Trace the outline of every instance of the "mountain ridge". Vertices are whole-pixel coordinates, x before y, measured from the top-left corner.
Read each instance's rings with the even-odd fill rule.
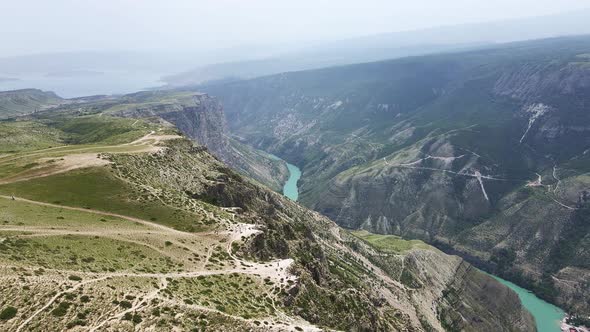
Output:
[[[536,17],[529,17],[487,22],[445,26],[423,29],[380,34],[315,44],[301,49],[261,59],[211,64],[182,73],[162,78],[171,86],[179,86],[201,84],[211,81],[228,79],[233,80],[248,79],[285,72],[315,69],[333,66],[360,63],[447,52],[452,53],[464,50],[494,48],[493,44],[590,33],[585,21],[590,13],[590,8],[573,12],[568,12]],[[553,22],[549,28],[545,22]]]
[[[588,312],[584,279],[589,271],[584,259],[587,246],[587,175],[586,151],[590,145],[586,110],[590,73],[586,55],[590,53],[590,40],[587,35],[506,44],[490,49],[450,54],[431,55],[275,75],[239,82],[204,86],[200,89],[217,97],[224,103],[231,131],[255,147],[274,153],[302,168],[301,202],[331,218],[342,226],[421,239],[472,258],[493,272],[534,290],[540,296],[575,311]]]

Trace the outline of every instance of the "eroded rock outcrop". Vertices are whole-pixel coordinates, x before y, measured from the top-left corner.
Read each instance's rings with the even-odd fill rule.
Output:
[[[277,191],[281,190],[282,186],[288,175],[288,171],[284,162],[271,158],[264,153],[243,144],[231,137],[228,131],[224,112],[220,102],[206,94],[194,93],[180,98],[169,100],[164,96],[162,101],[150,103],[135,107],[129,107],[116,113],[120,116],[140,118],[160,118],[170,123],[187,136],[206,147],[218,158],[228,165],[265,184]]]

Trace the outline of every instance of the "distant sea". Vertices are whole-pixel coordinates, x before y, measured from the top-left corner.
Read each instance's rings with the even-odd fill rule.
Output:
[[[0,72],[0,77],[10,77],[10,80],[0,80],[0,91],[12,90],[30,88],[35,88],[47,91],[53,91],[61,97],[69,98],[98,95],[125,94],[157,87],[164,85],[159,79],[167,73],[162,73],[135,71],[110,71],[106,72],[98,71],[81,71],[77,72],[29,74],[25,76],[4,75]]]

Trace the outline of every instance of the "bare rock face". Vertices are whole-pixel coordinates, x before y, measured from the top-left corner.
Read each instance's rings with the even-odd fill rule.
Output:
[[[484,179],[479,183],[477,174],[484,177],[493,172],[490,165],[483,163],[474,155],[456,149],[446,137],[435,139],[426,147],[421,145],[411,146],[404,150],[377,161],[362,171],[354,174],[343,174],[331,180],[321,192],[321,200],[308,203],[314,208],[322,212],[340,224],[350,228],[361,228],[384,234],[394,234],[423,239],[427,241],[445,241],[452,236],[461,218],[481,218],[490,212],[492,205],[490,200],[496,199],[496,181]]]
[[[172,124],[187,136],[206,147],[219,158],[224,161],[228,161],[232,158],[229,152],[229,136],[222,105],[216,99],[204,94],[194,93],[188,98],[179,98],[171,102],[170,101],[154,102],[134,107],[128,107],[113,114],[118,116],[138,118],[160,118]],[[141,97],[131,95],[126,97],[133,102]]]
[[[497,94],[502,95],[529,102],[545,98],[547,96],[559,94],[568,95],[574,95],[578,92],[590,88],[590,69],[584,66],[573,64],[566,65],[565,67],[558,64],[534,63],[528,63],[521,66],[515,70],[511,68],[503,72],[495,84],[493,91]]]
[[[222,160],[231,164],[234,157],[231,154],[226,121],[222,106],[218,101],[206,95],[196,95],[193,97],[194,105],[184,106],[177,110],[159,113],[158,116],[173,124],[186,135],[200,144],[205,146],[215,155]]]
[[[384,237],[378,242],[382,245],[376,248],[367,242],[355,243],[355,249],[381,269],[377,274],[386,274],[403,285],[410,294],[409,298],[414,311],[413,316],[418,318],[425,330],[466,331],[535,331],[533,317],[523,308],[517,295],[491,277],[481,272],[459,257],[447,255],[436,249],[422,243],[411,249],[398,251],[384,248],[390,239],[394,242],[404,243],[400,238]]]
[[[534,327],[534,320],[530,313],[525,310],[519,310],[520,300],[516,294],[488,276],[477,271],[471,266],[463,262],[456,270],[454,279],[443,292],[443,297],[439,300],[441,304],[441,316],[445,316],[443,323],[447,330],[458,331],[508,331],[512,330],[529,331],[537,331]],[[502,316],[493,315],[492,312],[503,312]],[[481,296],[482,292],[491,296]],[[482,312],[491,314],[481,314]]]
[[[151,103],[140,107],[130,108],[120,111],[117,115],[128,117],[145,118],[160,118],[173,125],[188,137],[207,148],[211,153],[229,166],[240,171],[277,191],[281,190],[283,184],[289,174],[285,163],[270,157],[264,153],[245,145],[230,137],[223,108],[218,100],[206,94],[195,93],[189,98],[182,98],[174,102]]]
[[[493,89],[493,93],[499,96],[509,97],[523,104],[520,110],[514,114],[516,118],[525,120],[525,128],[519,142],[530,146],[540,153],[550,153],[556,157],[560,157],[560,147],[566,147],[566,151],[570,149],[573,141],[579,146],[590,144],[590,126],[585,108],[588,102],[588,96],[587,92],[590,88],[590,68],[583,57],[578,56],[571,60],[580,60],[580,62],[571,61],[564,64],[558,61],[550,62],[527,62],[515,68],[511,67],[504,69],[495,83]]]

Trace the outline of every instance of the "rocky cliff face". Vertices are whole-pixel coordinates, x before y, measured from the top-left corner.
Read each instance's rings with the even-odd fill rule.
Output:
[[[532,316],[528,312],[518,309],[521,304],[516,294],[500,285],[493,279],[479,271],[459,257],[446,255],[434,248],[415,241],[407,241],[391,236],[370,235],[364,232],[359,232],[359,239],[350,240],[356,251],[367,257],[370,261],[411,290],[411,300],[421,321],[428,322],[436,322],[432,328],[450,331],[489,331],[530,330],[534,324]],[[502,317],[497,316],[493,312],[502,312]],[[368,238],[376,241],[364,240]]]
[[[133,105],[115,113],[119,116],[142,118],[160,118],[171,124],[187,136],[206,147],[217,157],[228,165],[259,181],[275,190],[279,191],[288,176],[288,171],[284,162],[274,159],[263,153],[241,143],[230,137],[227,127],[225,116],[221,102],[205,94],[192,93],[188,96],[170,100],[172,93],[162,95],[157,97],[157,102],[151,102],[137,106],[135,103],[146,98],[145,94],[129,95],[127,102],[133,102]]]
[[[586,152],[590,139],[586,107],[588,93],[582,78],[589,74],[586,68],[572,69],[569,64],[564,67],[516,74],[508,84],[504,74],[494,83],[495,93],[511,95],[520,104],[508,119],[521,123],[519,131],[509,123],[501,130],[514,138],[504,143],[486,141],[495,135],[480,125],[426,138],[374,161],[339,174],[330,180],[325,188],[306,200],[308,204],[344,226],[422,239],[455,250],[500,274],[537,290],[538,294],[574,311],[588,311],[586,283],[581,281],[580,276],[587,276],[589,267],[585,262],[589,235],[586,197],[584,193],[588,190]],[[481,147],[491,142],[504,156]],[[518,87],[517,92],[507,86]],[[574,276],[572,269],[580,275]]]
[[[178,110],[173,110],[166,112],[158,113],[160,117],[176,126],[180,131],[200,144],[205,146],[217,157],[231,165],[233,164],[235,158],[231,153],[229,139],[225,117],[221,104],[214,99],[206,95],[195,95],[193,98],[195,106],[183,106]]]
[[[577,37],[520,43],[483,51],[416,58],[279,75],[242,82],[204,87],[206,91],[219,97],[225,104],[231,129],[255,147],[272,151],[303,168],[301,201],[344,226],[421,239],[459,253],[486,268],[533,289],[540,295],[567,308],[588,312],[590,304],[584,300],[588,288],[579,276],[586,276],[589,270],[585,257],[589,249],[588,208],[590,127],[589,70],[590,38]]]

